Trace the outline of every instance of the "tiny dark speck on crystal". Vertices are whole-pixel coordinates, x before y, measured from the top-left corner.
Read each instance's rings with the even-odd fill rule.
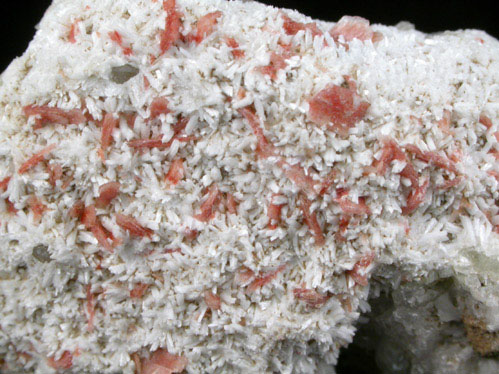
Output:
[[[126,82],[130,79],[137,75],[139,73],[139,69],[138,68],[134,66],[129,64],[124,64],[126,65],[112,67],[111,72],[111,80],[116,83],[121,84],[125,83]]]
[[[48,247],[47,245],[39,244],[40,245],[36,245],[33,249],[33,257],[35,257],[38,261],[43,262],[49,262],[51,259],[50,254],[48,251]]]

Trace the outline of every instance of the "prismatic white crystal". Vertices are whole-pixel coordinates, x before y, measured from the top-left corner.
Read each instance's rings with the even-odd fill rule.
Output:
[[[75,373],[335,373],[340,348],[350,345],[357,330],[362,339],[354,342],[373,352],[384,373],[497,373],[499,345],[499,42],[481,31],[469,30],[426,35],[404,22],[394,27],[374,25],[359,17],[344,17],[336,23],[314,21],[296,12],[273,8],[254,2],[206,0],[54,0],[27,51],[0,76],[0,372]]]

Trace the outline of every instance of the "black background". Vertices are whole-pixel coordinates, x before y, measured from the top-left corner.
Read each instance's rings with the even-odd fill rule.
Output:
[[[379,23],[393,25],[402,20],[406,20],[415,24],[417,29],[427,32],[468,28],[475,28],[484,30],[499,39],[499,29],[498,14],[491,9],[485,2],[475,1],[462,2],[456,1],[442,1],[436,0],[432,2],[411,0],[407,0],[392,2],[343,0],[344,1],[290,0],[261,0],[261,2],[275,6],[295,9],[314,18],[332,21],[336,21],[343,15],[357,15],[367,18],[373,23]],[[35,32],[34,26],[38,23],[51,0],[0,0],[0,52],[0,71],[3,71],[13,58],[22,54]]]
[[[344,15],[358,15],[368,19],[373,23],[380,23],[388,25],[394,25],[400,21],[405,20],[415,24],[417,29],[426,32],[472,28],[484,30],[493,36],[499,39],[499,29],[498,14],[491,9],[486,2],[474,1],[465,2],[436,0],[432,2],[412,0],[406,0],[394,2],[362,1],[345,0],[341,1],[293,0],[261,0],[261,2],[279,7],[295,9],[314,18],[332,21],[336,21]],[[0,0],[0,72],[4,70],[13,58],[22,54],[35,33],[35,27],[52,0]],[[375,374],[379,373],[371,352],[360,351],[354,343],[350,348],[342,352],[337,370],[339,374]]]

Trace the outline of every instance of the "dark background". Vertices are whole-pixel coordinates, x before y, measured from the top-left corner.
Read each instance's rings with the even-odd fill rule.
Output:
[[[475,1],[462,2],[436,0],[432,2],[412,0],[405,0],[393,2],[344,0],[340,1],[329,0],[325,1],[309,0],[261,0],[261,2],[275,6],[295,9],[314,18],[332,21],[336,21],[343,15],[358,15],[368,19],[373,23],[379,23],[393,25],[402,20],[406,20],[415,24],[417,29],[428,32],[466,28],[475,28],[484,30],[499,39],[499,29],[498,14],[491,9],[485,2]],[[3,71],[13,58],[22,54],[34,34],[34,27],[39,21],[51,0],[0,0],[0,71]]]
[[[294,0],[260,0],[261,2],[279,7],[292,8],[312,17],[324,20],[336,21],[344,15],[357,15],[368,19],[373,23],[380,23],[388,25],[394,25],[400,21],[405,20],[415,24],[417,29],[426,32],[472,28],[484,30],[493,36],[499,39],[499,27],[498,14],[491,9],[486,2],[476,1],[467,2],[434,0],[433,2],[412,0],[405,0],[394,2],[344,0],[340,1]],[[40,20],[45,10],[51,2],[50,0],[0,0],[0,72],[4,70],[13,58],[22,54],[32,38],[35,31],[34,27]],[[342,351],[337,370],[338,374],[379,374],[372,352],[364,351],[355,341],[350,347]]]

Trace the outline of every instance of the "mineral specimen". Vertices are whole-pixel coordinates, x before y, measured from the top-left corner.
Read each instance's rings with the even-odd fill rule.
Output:
[[[27,51],[12,63],[0,78],[0,359],[1,373],[180,373],[334,373],[341,347],[353,344],[373,353],[383,373],[498,373],[499,331],[499,42],[482,31],[471,30],[425,35],[404,22],[394,27],[371,25],[364,18],[345,16],[336,23],[316,21],[298,13],[249,2],[214,0],[54,0]]]

